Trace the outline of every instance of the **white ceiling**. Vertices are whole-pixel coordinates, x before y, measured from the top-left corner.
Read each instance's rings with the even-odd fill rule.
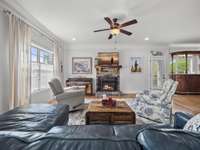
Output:
[[[24,8],[50,30],[59,37],[65,41],[79,43],[108,43],[114,41],[108,41],[107,38],[109,34],[109,31],[98,33],[93,33],[93,30],[108,27],[108,24],[102,19],[106,16],[111,16],[126,15],[125,21],[136,18],[138,20],[138,24],[125,28],[134,34],[130,37],[120,34],[117,39],[121,43],[154,43],[161,44],[184,43],[200,43],[200,9],[199,11],[200,4],[200,0],[15,0]],[[144,37],[149,37],[150,41],[144,41]],[[73,36],[78,40],[72,41]]]

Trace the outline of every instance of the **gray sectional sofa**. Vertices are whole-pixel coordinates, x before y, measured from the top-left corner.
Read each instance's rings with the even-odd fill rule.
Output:
[[[175,124],[179,130],[166,126],[140,125],[101,125],[79,126],[67,126],[66,123],[68,119],[68,107],[65,105],[33,105],[21,108],[17,108],[0,116],[1,120],[0,131],[0,149],[5,150],[198,150],[200,146],[200,134],[187,132],[180,129],[184,124],[188,118],[181,114],[175,115]]]

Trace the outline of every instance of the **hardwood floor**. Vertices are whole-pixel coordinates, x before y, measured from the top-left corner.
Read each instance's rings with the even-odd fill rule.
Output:
[[[194,114],[194,115],[198,113],[200,113],[200,95],[175,95],[173,98],[173,112],[182,111]]]
[[[195,114],[200,113],[200,95],[175,95],[173,98],[173,104],[172,109],[173,113],[180,111],[185,112],[191,113],[195,115]],[[121,96],[116,96],[113,98],[122,99],[127,99],[134,98],[135,96],[135,94],[125,94]],[[96,97],[94,96],[88,96],[85,98],[90,99],[94,99],[95,101]]]

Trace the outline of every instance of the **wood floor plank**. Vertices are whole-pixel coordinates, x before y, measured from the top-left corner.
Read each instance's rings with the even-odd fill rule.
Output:
[[[173,112],[180,111],[182,111],[194,114],[194,115],[200,113],[200,95],[175,95],[173,98]]]

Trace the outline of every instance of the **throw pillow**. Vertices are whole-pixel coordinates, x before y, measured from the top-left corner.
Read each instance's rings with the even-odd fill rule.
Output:
[[[184,131],[185,130],[193,132],[197,132],[200,133],[200,113],[196,115],[189,120],[184,127]]]

